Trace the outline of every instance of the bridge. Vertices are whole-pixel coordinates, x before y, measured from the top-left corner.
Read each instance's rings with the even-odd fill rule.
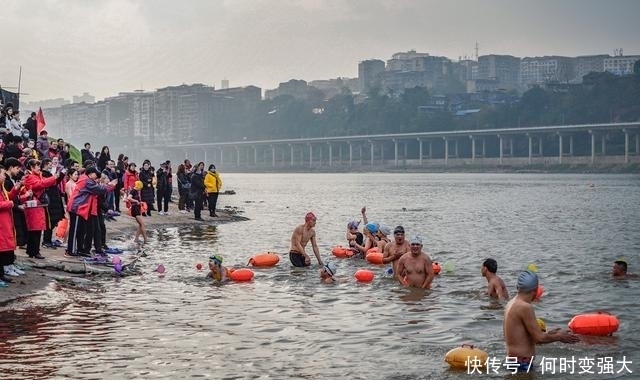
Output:
[[[372,167],[404,168],[474,166],[588,165],[613,164],[620,165],[640,163],[640,122],[545,126],[516,128],[382,134],[307,138],[201,143],[140,147],[144,150],[161,150],[166,155],[169,149],[174,156],[188,158],[193,162],[215,163],[217,167],[226,170],[297,170],[304,169],[347,170]]]

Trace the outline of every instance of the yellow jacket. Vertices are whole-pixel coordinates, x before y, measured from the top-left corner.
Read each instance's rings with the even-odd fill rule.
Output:
[[[222,186],[222,181],[218,172],[207,171],[204,178],[205,193],[215,193],[219,192]]]

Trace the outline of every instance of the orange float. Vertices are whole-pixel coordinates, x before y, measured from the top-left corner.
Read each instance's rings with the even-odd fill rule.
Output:
[[[56,232],[55,234],[57,238],[62,239],[64,238],[68,229],[69,220],[65,218],[64,218],[58,222]]]
[[[361,270],[356,271],[354,276],[358,282],[370,282],[372,281],[374,277],[374,273],[372,271],[364,269],[359,269]]]
[[[432,264],[432,268],[435,275],[437,275],[441,272],[442,268],[440,264],[437,262],[433,262]]]
[[[248,265],[251,265],[257,267],[270,267],[274,266],[279,263],[280,258],[278,254],[274,252],[266,252],[255,255],[249,259]]]
[[[617,331],[619,327],[619,321],[617,317],[608,313],[598,312],[599,313],[585,314],[580,314],[571,319],[568,325],[572,332],[576,334],[586,335],[603,336],[611,335],[612,333]]]
[[[239,282],[245,282],[252,281],[252,280],[254,276],[254,272],[251,270],[247,268],[239,268],[241,269],[230,270],[228,275],[231,280]]]
[[[466,345],[452,349],[445,354],[445,362],[449,364],[452,368],[465,369],[465,368],[484,367],[489,355],[484,351],[474,347],[473,345]]]
[[[541,285],[539,285],[536,292],[536,299],[540,299],[543,296],[545,288]]]
[[[366,255],[366,259],[369,263],[376,264],[383,264],[383,255],[381,252],[377,251],[372,251]]]
[[[340,246],[334,246],[331,251],[334,256],[341,258],[349,257],[353,256],[355,252],[351,249],[346,247]]]
[[[371,248],[366,251],[366,255],[370,254],[371,253],[377,252],[381,253],[380,249],[376,246]]]

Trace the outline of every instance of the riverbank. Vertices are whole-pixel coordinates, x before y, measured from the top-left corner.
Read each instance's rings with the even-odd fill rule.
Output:
[[[113,273],[113,269],[86,264],[82,258],[64,256],[64,246],[53,250],[41,246],[41,254],[46,258],[42,260],[28,258],[24,249],[17,248],[15,252],[17,257],[16,263],[25,269],[25,274],[18,277],[10,277],[15,281],[0,289],[0,305],[5,305],[15,300],[35,294],[46,288],[51,282],[63,279],[86,278]],[[148,231],[170,226],[207,225],[217,225],[246,220],[248,219],[237,214],[237,210],[229,207],[217,210],[217,218],[208,217],[208,212],[203,211],[203,221],[194,220],[193,214],[182,214],[178,212],[177,204],[171,203],[169,207],[169,215],[160,215],[156,212],[144,219]],[[107,245],[111,246],[111,242],[131,241],[135,230],[135,221],[130,216],[121,215],[114,221],[107,221]]]

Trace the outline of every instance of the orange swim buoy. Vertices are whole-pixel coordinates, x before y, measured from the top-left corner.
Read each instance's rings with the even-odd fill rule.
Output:
[[[452,349],[445,354],[445,362],[449,364],[453,368],[461,368],[459,369],[469,368],[475,366],[484,367],[489,355],[484,351],[474,347],[473,345],[467,345],[465,344],[460,347]]]
[[[372,281],[374,277],[374,273],[372,271],[364,269],[359,269],[361,270],[356,271],[354,276],[358,282],[370,282]]]
[[[540,299],[543,296],[545,288],[541,285],[539,285],[536,292],[536,299]]]
[[[441,272],[442,268],[440,264],[437,262],[433,262],[432,264],[432,268],[435,275],[437,275]]]
[[[380,249],[376,246],[377,247],[373,247],[367,250],[365,255],[369,255],[368,254],[376,252],[381,253]]]
[[[599,313],[585,314],[578,315],[571,319],[568,325],[572,332],[576,334],[586,335],[603,336],[611,335],[612,333],[617,331],[619,327],[619,321],[617,317],[608,313],[598,312]]]
[[[366,259],[369,263],[376,264],[383,264],[383,255],[381,252],[377,251],[372,251],[366,255]]]
[[[241,269],[230,270],[229,277],[231,280],[239,282],[245,282],[252,281],[252,280],[254,276],[254,272],[251,270],[247,268],[239,268]]]
[[[249,260],[248,264],[257,267],[270,267],[275,266],[279,262],[280,258],[278,254],[274,252],[266,252],[255,255]]]
[[[334,246],[331,251],[334,256],[341,258],[349,257],[353,256],[355,252],[351,249],[346,247],[340,246]]]
[[[57,238],[62,239],[64,238],[68,229],[69,220],[65,218],[64,218],[58,222],[56,232],[55,234]]]

